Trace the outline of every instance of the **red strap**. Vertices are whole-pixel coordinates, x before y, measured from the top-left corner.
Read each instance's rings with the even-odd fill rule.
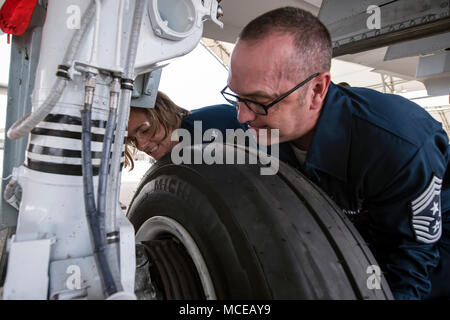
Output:
[[[9,34],[18,35],[22,35],[26,30],[31,20],[34,9],[37,3],[37,0],[6,0],[1,9],[0,10],[0,27],[2,31]]]

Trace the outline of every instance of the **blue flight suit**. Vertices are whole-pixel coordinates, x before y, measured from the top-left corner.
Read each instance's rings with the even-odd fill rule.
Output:
[[[388,281],[396,299],[423,299],[450,296],[450,175],[447,168],[450,157],[449,140],[440,123],[433,119],[423,108],[400,96],[380,93],[369,89],[336,86],[331,82],[326,98],[304,165],[299,164],[288,142],[280,144],[280,159],[299,169],[330,196],[351,219],[369,244]]]
[[[202,134],[209,129],[216,129],[221,131],[224,141],[226,136],[226,129],[243,129],[244,131],[248,128],[247,124],[240,123],[237,119],[237,110],[229,105],[223,104],[221,105],[215,105],[203,107],[198,109],[192,110],[190,114],[182,120],[181,128],[188,130],[192,134],[194,134],[194,121],[201,121],[202,125]]]

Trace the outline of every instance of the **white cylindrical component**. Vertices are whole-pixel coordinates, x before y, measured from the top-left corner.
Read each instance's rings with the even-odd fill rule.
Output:
[[[125,0],[120,0],[120,4],[118,14],[117,34],[116,41],[115,65],[116,69],[121,69],[121,57],[123,30],[122,32],[123,26],[123,16],[124,12]]]
[[[70,42],[65,48],[64,58],[60,63],[61,70],[58,66],[58,72],[66,73],[66,76],[48,80],[54,83],[48,92],[46,98],[33,104],[33,112],[27,116],[20,119],[13,124],[8,131],[7,136],[11,139],[17,139],[27,134],[41,121],[48,115],[59,100],[65,88],[68,77],[68,69],[79,48],[84,35],[93,15],[94,10],[94,6],[90,5],[85,11],[82,18],[80,7],[76,5],[71,5],[72,9],[75,9],[76,23],[69,29],[78,29],[70,35]],[[47,16],[47,21],[53,21],[52,19]],[[50,22],[45,25],[53,25]],[[38,67],[38,72],[42,67]],[[41,58],[42,56],[42,47],[41,49]]]
[[[117,14],[120,6],[120,0],[110,0],[101,2],[101,15],[96,19],[98,23],[91,23],[85,33],[80,40],[79,48],[75,54],[69,50],[69,54],[64,55],[73,35],[80,27],[81,19],[91,1],[87,0],[59,0],[49,2],[46,21],[43,31],[39,63],[36,75],[35,86],[32,98],[33,108],[41,104],[50,93],[54,82],[57,66],[67,59],[71,68],[74,60],[89,65],[91,58],[95,60],[98,67],[110,70],[117,70],[115,50],[115,45],[117,37],[117,26],[120,20]],[[84,77],[72,70],[72,80],[68,83],[67,88],[59,101],[59,105],[75,105],[82,108]],[[129,30],[126,26],[130,23],[133,6],[123,7],[122,28],[122,41],[127,41],[129,34]],[[106,94],[106,107],[110,95]],[[94,41],[96,32],[99,40]],[[92,45],[97,42],[97,46]],[[98,83],[102,83],[101,78]],[[109,84],[109,79],[105,84]]]
[[[50,259],[55,260],[92,255],[92,247],[89,236],[89,230],[84,212],[82,177],[50,174],[32,170],[21,166],[19,182],[22,188],[22,198],[16,233],[16,241],[29,241],[38,239],[46,235],[56,236],[57,241],[52,247]]]
[[[61,0],[59,1],[52,1],[48,4],[46,20],[43,30],[42,35],[39,64],[36,73],[35,86],[33,94],[33,109],[42,103],[50,92],[52,88],[52,84],[55,82],[57,66],[63,63],[64,57],[72,38],[75,34],[76,30],[80,28],[81,18],[88,6],[90,2],[79,0],[74,1],[68,0]],[[72,57],[72,54],[67,55]]]
[[[101,11],[101,0],[95,0],[95,4],[96,10],[95,15],[94,34],[90,60],[89,64],[93,65],[97,65],[97,53],[99,42],[100,21]]]

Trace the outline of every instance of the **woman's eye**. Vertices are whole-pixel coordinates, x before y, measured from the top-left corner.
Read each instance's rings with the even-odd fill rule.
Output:
[[[141,135],[144,135],[149,132],[150,128],[151,128],[149,124],[142,126],[139,131],[140,136]]]

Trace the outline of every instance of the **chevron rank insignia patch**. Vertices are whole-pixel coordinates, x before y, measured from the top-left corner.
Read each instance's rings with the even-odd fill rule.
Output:
[[[441,224],[441,204],[440,197],[442,184],[442,180],[434,175],[431,182],[424,192],[416,199],[411,202],[412,210],[412,224],[416,240],[423,243],[429,244],[438,241],[442,233]]]

